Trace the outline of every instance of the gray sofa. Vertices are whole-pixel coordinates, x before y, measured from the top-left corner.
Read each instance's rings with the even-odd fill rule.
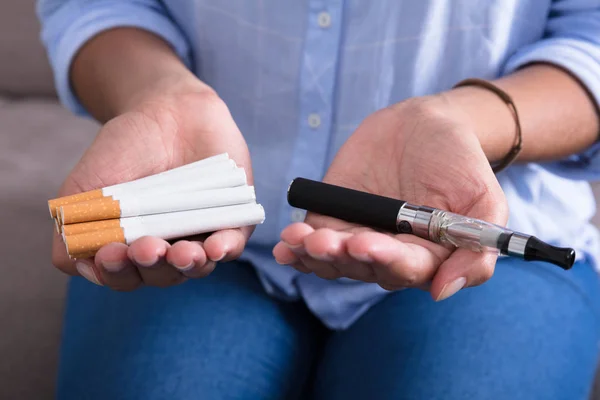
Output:
[[[52,267],[50,260],[50,243],[52,228],[45,204],[46,200],[54,196],[61,182],[92,140],[98,128],[97,123],[72,116],[58,104],[55,97],[50,70],[42,47],[38,39],[39,27],[34,14],[34,0],[1,0],[0,6],[0,252],[2,259],[0,266],[0,399],[44,399],[53,397],[63,307],[67,278]]]
[[[92,140],[98,128],[94,122],[73,117],[56,102],[51,73],[42,47],[39,42],[39,27],[34,16],[34,0],[1,0],[0,5],[0,250],[2,257],[0,268],[0,399],[53,399],[55,376],[66,282],[67,278],[52,267],[50,260],[50,244],[52,229],[44,202],[55,195],[61,182]]]

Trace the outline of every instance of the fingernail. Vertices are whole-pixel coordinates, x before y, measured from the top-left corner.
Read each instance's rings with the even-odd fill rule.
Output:
[[[80,275],[82,276],[89,281],[97,285],[102,286],[93,269],[87,263],[81,262],[77,262],[76,264],[76,268]]]
[[[298,261],[298,259],[294,258],[294,259],[287,262],[277,259],[276,258],[276,262],[280,265],[285,266],[292,266],[290,265]]]
[[[139,266],[148,268],[154,266],[158,261],[158,256],[150,260],[146,261],[144,261],[136,260],[136,262]]]
[[[352,257],[359,261],[366,263],[374,263],[374,261],[372,257],[366,253],[362,253],[360,254],[351,254]]]
[[[466,282],[466,278],[461,277],[445,285],[442,290],[436,301],[441,301],[446,299],[450,297],[455,294],[465,286]]]
[[[105,261],[103,262],[102,263],[102,267],[109,272],[114,273],[120,272],[124,269],[125,265],[124,263],[120,261],[112,262]]]
[[[208,261],[202,268],[203,269],[211,269],[216,267],[216,262],[212,261]]]
[[[212,259],[212,261],[217,262],[218,262],[224,259],[226,255],[226,252],[223,252],[218,258]]]
[[[292,245],[286,242],[283,242],[294,254],[299,255],[307,255],[306,251],[304,248],[303,244],[296,245]]]
[[[195,265],[195,263],[193,260],[191,263],[186,266],[179,266],[175,264],[173,264],[175,268],[176,268],[179,270],[184,272],[187,271],[191,270]]]
[[[327,262],[331,262],[334,261],[333,257],[327,254],[320,254],[322,255],[316,254],[318,255],[310,255],[315,259],[321,261]]]

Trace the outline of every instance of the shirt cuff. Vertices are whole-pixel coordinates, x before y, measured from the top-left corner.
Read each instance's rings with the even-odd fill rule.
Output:
[[[600,49],[595,45],[578,40],[566,38],[555,38],[541,41],[518,52],[509,59],[503,70],[503,75],[509,74],[528,64],[536,62],[547,62],[563,68],[576,77],[587,90],[596,104],[596,108],[600,107]],[[600,141],[597,141],[582,152],[556,162],[539,163],[544,167],[554,173],[569,179],[584,180],[593,180],[600,179]]]
[[[56,88],[59,99],[64,106],[74,113],[80,115],[89,115],[77,98],[71,88],[69,74],[72,61],[79,49],[89,40],[101,32],[118,27],[135,27],[151,32],[163,38],[174,50],[189,69],[191,65],[190,47],[184,35],[167,15],[156,9],[124,2],[112,1],[99,1],[89,5],[83,6],[79,3],[70,3],[54,14],[46,23],[46,34],[60,32],[56,41],[48,40],[49,56],[53,69]]]

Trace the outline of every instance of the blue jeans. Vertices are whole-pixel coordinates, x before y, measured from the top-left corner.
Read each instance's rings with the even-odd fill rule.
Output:
[[[331,332],[324,328],[300,302],[288,303],[275,300],[265,294],[251,266],[240,263],[221,264],[210,277],[167,289],[146,288],[130,293],[115,292],[75,278],[70,285],[58,383],[58,399],[204,399],[345,399],[586,399],[589,395],[597,360],[600,331],[600,287],[598,277],[588,264],[580,263],[567,272],[539,263],[527,263],[513,259],[499,261],[494,277],[484,285],[464,290],[448,300],[434,303],[427,293],[417,290],[405,290],[391,294],[345,331]]]

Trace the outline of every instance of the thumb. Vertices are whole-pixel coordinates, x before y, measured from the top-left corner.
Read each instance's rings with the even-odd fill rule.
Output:
[[[460,290],[467,287],[477,286],[492,278],[494,272],[497,259],[497,254],[488,252],[484,253],[479,253],[466,249],[456,249],[449,258],[440,265],[432,281],[430,289],[431,296],[437,301],[444,300],[455,294]]]
[[[484,249],[480,252],[462,248],[458,248],[440,265],[431,283],[430,292],[433,298],[437,301],[446,299],[464,288],[480,285],[492,278],[498,257],[498,251],[494,249]],[[468,214],[468,216],[498,225],[505,226],[508,216],[508,209],[506,200],[501,190],[490,192],[473,206]]]

